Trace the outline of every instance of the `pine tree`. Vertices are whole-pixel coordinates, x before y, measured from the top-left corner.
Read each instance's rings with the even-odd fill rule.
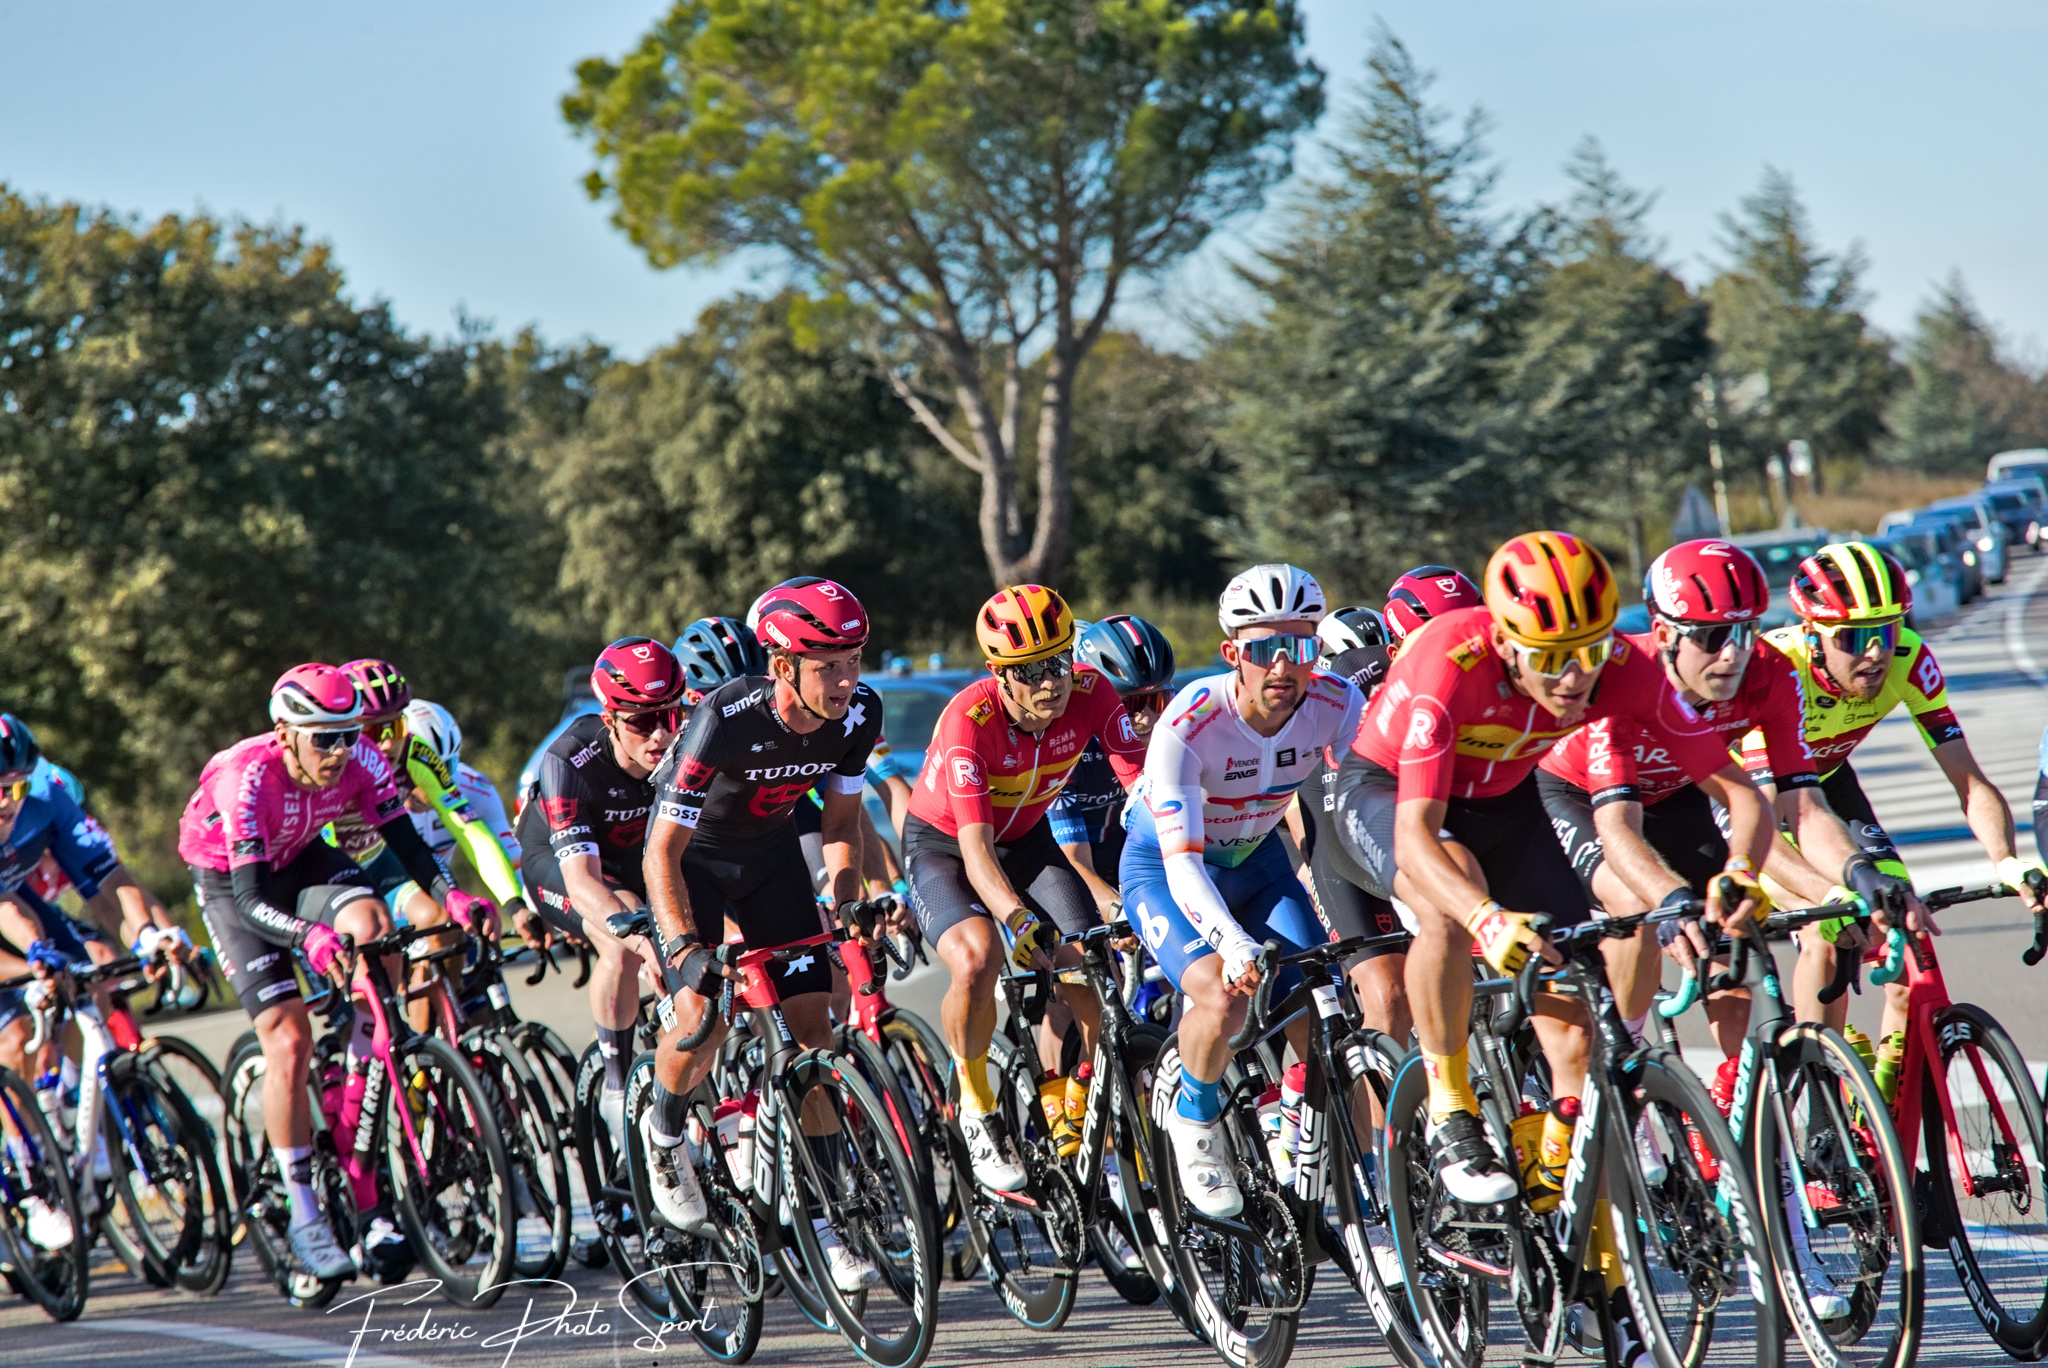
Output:
[[[2048,378],[2009,358],[2004,344],[1977,308],[1959,274],[1951,276],[1919,314],[1904,353],[1912,383],[1900,392],[1887,415],[1893,438],[1882,447],[1887,459],[1931,473],[1977,473],[1991,454],[2011,448],[2048,445]]]

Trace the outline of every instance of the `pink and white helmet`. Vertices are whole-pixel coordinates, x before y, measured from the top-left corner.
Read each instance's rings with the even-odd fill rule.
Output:
[[[269,704],[269,713],[273,721],[299,727],[325,727],[342,725],[357,721],[362,714],[362,701],[356,683],[344,671],[322,663],[307,663],[287,671],[273,684]]]

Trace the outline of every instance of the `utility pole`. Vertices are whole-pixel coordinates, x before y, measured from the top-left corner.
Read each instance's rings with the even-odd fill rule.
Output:
[[[1705,403],[1704,412],[1709,437],[1708,449],[1713,476],[1715,508],[1721,537],[1730,534],[1731,522],[1726,476],[1718,420],[1718,388],[1715,376],[1709,372],[1700,382]]]

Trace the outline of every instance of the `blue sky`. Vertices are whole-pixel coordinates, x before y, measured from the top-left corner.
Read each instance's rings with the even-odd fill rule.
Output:
[[[334,243],[358,297],[388,297],[407,324],[445,335],[461,307],[508,330],[532,322],[555,340],[590,335],[635,356],[676,334],[706,302],[757,279],[744,264],[713,272],[652,272],[577,184],[590,162],[556,110],[576,59],[624,51],[656,13],[656,1],[359,0],[347,7],[199,0],[168,6],[111,0],[0,0],[0,179],[21,193],[102,203],[143,215],[192,210],[299,222]],[[1934,283],[1959,268],[1984,311],[2028,352],[2048,341],[2048,191],[2040,62],[2048,47],[2048,7],[2031,0],[1691,2],[1663,0],[1395,0],[1377,5],[1308,0],[1310,46],[1339,100],[1359,76],[1375,20],[1382,18],[1439,77],[1435,99],[1460,110],[1477,102],[1493,117],[1502,209],[1563,197],[1562,160],[1590,132],[1631,182],[1660,194],[1652,221],[1674,266],[1695,280],[1711,272],[1718,216],[1754,187],[1768,162],[1795,175],[1825,247],[1865,246],[1876,322],[1901,332]],[[1165,341],[1180,335],[1173,317],[1230,289],[1220,264],[1260,233],[1257,221],[1221,234],[1199,259],[1132,304],[1127,320]]]

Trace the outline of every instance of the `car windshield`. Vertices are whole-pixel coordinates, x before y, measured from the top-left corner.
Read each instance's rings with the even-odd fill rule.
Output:
[[[951,691],[927,686],[893,687],[887,682],[871,680],[881,695],[886,709],[884,732],[893,750],[919,751],[927,748],[939,717],[951,695]]]
[[[1747,547],[1762,566],[1768,583],[1775,589],[1788,587],[1798,563],[1818,551],[1822,543],[1816,540],[1799,540]]]
[[[1932,538],[1924,535],[1913,535],[1889,538],[1885,546],[1906,568],[1914,570],[1925,570],[1932,559]]]

